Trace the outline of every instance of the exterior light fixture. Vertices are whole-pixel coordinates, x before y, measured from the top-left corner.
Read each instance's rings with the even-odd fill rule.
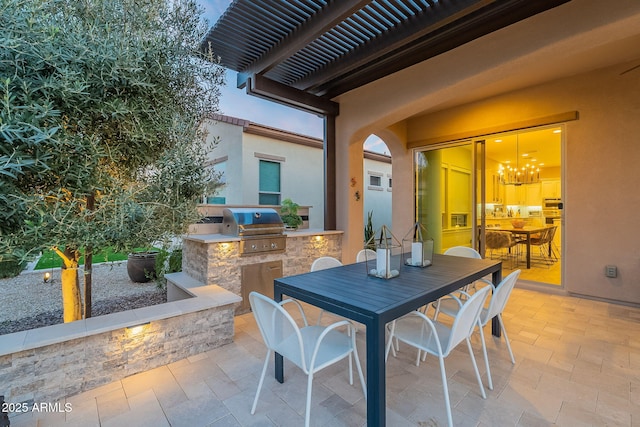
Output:
[[[151,322],[145,322],[140,324],[128,326],[127,325],[126,329],[130,335],[134,336],[139,334],[145,330],[146,328],[150,323]]]
[[[45,272],[43,278],[43,283],[48,283],[51,278],[51,273],[49,272]]]

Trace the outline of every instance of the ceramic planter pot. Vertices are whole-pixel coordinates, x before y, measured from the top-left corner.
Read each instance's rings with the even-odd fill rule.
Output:
[[[156,257],[158,252],[153,251],[151,252],[145,252],[131,253],[128,255],[127,270],[129,277],[133,282],[140,283],[144,283],[148,282],[155,277],[155,265]]]

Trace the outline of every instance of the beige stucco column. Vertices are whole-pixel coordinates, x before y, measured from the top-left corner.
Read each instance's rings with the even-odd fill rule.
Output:
[[[367,185],[364,181],[363,158],[363,141],[373,132],[386,143],[392,157],[392,170],[393,182],[401,185],[394,185],[392,192],[392,205],[388,208],[392,210],[392,232],[400,241],[413,222],[414,214],[413,188],[411,150],[406,150],[406,134],[402,125],[370,131],[362,129],[358,130],[351,126],[356,121],[349,123],[339,118],[336,123],[336,166],[337,228],[344,231],[342,260],[346,263],[354,262],[358,251],[364,247],[364,191]]]

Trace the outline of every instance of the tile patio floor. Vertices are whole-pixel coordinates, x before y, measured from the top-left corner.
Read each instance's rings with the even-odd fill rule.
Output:
[[[464,344],[445,360],[452,402],[454,423],[461,426],[640,426],[640,309],[515,288],[504,315],[506,325],[516,359],[515,366],[510,363],[504,342],[492,340],[488,345],[495,389],[488,391],[485,401],[480,396]],[[263,360],[264,348],[252,314],[236,317],[236,336],[233,344],[112,383],[67,399],[73,409],[69,414],[27,415],[11,418],[11,426],[120,426],[131,427],[186,426],[302,426],[304,418],[306,378],[297,368],[285,363],[285,384],[277,384],[270,369],[255,415],[249,413]],[[417,368],[414,363],[415,352],[404,345],[397,358],[390,357],[387,366],[387,426],[446,426],[442,387],[436,358],[430,357]],[[315,377],[312,404],[312,426],[366,426],[366,406],[356,379],[353,387],[347,383],[346,360],[320,373]],[[477,333],[473,343],[481,370],[482,362]],[[364,331],[360,327],[358,348],[364,351]],[[317,310],[307,306],[310,319],[317,319]]]

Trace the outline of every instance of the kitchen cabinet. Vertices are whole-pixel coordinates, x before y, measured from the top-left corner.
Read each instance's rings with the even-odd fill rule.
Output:
[[[471,199],[471,173],[467,170],[453,166],[449,167],[448,186],[447,192],[448,198],[448,205],[451,213],[467,213],[471,211],[470,201]]]
[[[540,206],[542,202],[541,187],[539,183],[535,184],[511,185],[505,185],[505,199],[507,205],[531,205]]]
[[[505,199],[507,205],[526,205],[526,193],[525,189],[523,185],[505,185]]]
[[[487,203],[495,203],[502,204],[504,200],[504,186],[500,182],[500,176],[496,174],[492,174],[486,183],[486,195]],[[480,194],[479,190],[477,194]]]
[[[542,200],[541,183],[535,183],[533,184],[528,184],[524,187],[526,187],[526,204],[529,206],[542,206]]]
[[[561,180],[546,180],[542,182],[542,198],[561,198]]]

